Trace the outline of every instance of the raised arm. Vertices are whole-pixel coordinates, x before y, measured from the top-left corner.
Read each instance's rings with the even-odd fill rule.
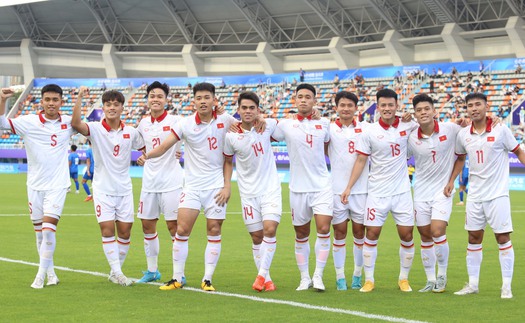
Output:
[[[341,195],[341,201],[344,205],[348,203],[348,198],[350,194],[352,188],[361,175],[366,165],[368,160],[368,156],[367,155],[359,154],[357,157],[353,167],[349,181],[345,190]]]
[[[12,89],[8,88],[2,88],[0,94],[0,114],[2,117],[5,113],[6,107],[6,103],[8,99],[14,95],[14,91]]]
[[[85,136],[89,136],[89,128],[87,123],[83,122],[81,118],[81,112],[82,100],[85,96],[89,94],[88,88],[84,86],[81,86],[78,91],[78,95],[73,109],[72,119],[71,123],[73,128],[80,133]]]

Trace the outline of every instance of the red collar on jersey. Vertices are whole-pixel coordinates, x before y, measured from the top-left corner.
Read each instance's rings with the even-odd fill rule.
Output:
[[[386,123],[380,118],[379,121],[380,126],[386,130],[388,130],[390,127],[391,126],[395,128],[397,128],[398,127],[400,122],[400,118],[396,116],[394,121],[392,125],[390,125]]]
[[[486,127],[485,131],[487,132],[491,132],[492,128],[492,124],[493,122],[491,118],[487,117],[486,120]],[[471,125],[470,132],[472,135],[474,132],[474,127],[475,126]]]
[[[47,120],[44,117],[44,111],[41,111],[39,114],[39,119],[43,125]],[[61,116],[62,115],[58,114],[59,116],[58,120],[61,121]]]
[[[311,120],[312,120],[312,116],[311,114],[305,117],[301,116],[303,115],[297,114],[297,120],[299,121],[303,121],[304,119]]]
[[[202,122],[200,118],[198,113],[195,113],[195,120],[197,125],[200,125]],[[213,119],[217,119],[217,114],[215,110],[215,108],[212,113],[212,117]]]
[[[439,133],[439,125],[437,121],[435,119],[434,121],[434,133]],[[418,130],[418,139],[422,139],[423,138],[423,134],[421,130],[421,127],[419,127]]]
[[[109,132],[112,130],[108,123],[106,122],[105,117],[101,122],[103,127]],[[123,130],[125,126],[125,125],[121,120],[120,125],[121,129]]]
[[[154,123],[156,121],[160,123],[160,122],[164,120],[167,115],[167,111],[165,109],[164,111],[159,117],[155,118],[152,115],[151,118],[151,123]]]
[[[340,122],[340,118],[338,118],[335,120],[335,124],[341,128],[343,127],[342,123]],[[357,124],[355,118],[352,120],[352,124],[355,128]]]

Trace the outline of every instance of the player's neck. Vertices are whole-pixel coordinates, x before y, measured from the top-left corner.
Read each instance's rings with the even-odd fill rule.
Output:
[[[58,113],[52,116],[49,115],[45,113],[44,114],[45,119],[50,120],[56,120],[60,118],[60,114],[58,114]]]
[[[156,119],[157,118],[161,116],[164,112],[165,111],[164,109],[159,111],[153,111],[152,109],[151,114],[151,116]]]
[[[342,125],[346,126],[350,126],[354,122],[354,118],[348,119],[342,119],[340,118],[339,120]]]
[[[248,131],[252,129],[254,125],[254,122],[246,122],[242,121],[240,126],[241,126],[242,129],[247,130],[248,130]]]
[[[434,127],[435,127],[433,122],[431,123],[429,123],[420,125],[421,132],[425,135],[428,136],[432,135],[434,131]]]
[[[212,120],[213,116],[213,114],[212,112],[206,113],[201,112],[197,112],[198,115],[200,120],[203,122],[208,123]]]
[[[472,125],[477,133],[481,134],[482,133],[486,130],[486,124],[487,126],[486,118],[481,119],[483,120],[477,121],[472,123]]]
[[[109,125],[111,129],[116,130],[118,130],[119,129],[121,125],[121,121],[120,118],[111,119],[107,119],[107,117],[105,120],[108,125]]]
[[[393,118],[386,119],[382,117],[381,118],[382,122],[384,122],[386,124],[390,125],[394,124],[394,123],[396,119],[395,115]]]

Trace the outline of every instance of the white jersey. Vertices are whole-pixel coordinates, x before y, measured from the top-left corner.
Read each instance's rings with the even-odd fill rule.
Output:
[[[0,124],[2,129],[11,129],[12,132],[21,136],[24,140],[28,164],[27,181],[27,185],[31,190],[39,191],[66,188],[70,186],[68,156],[69,140],[74,131],[71,125],[71,116],[61,116],[55,120],[47,120],[42,112],[37,115],[31,115],[23,116],[13,119],[8,119],[3,116],[0,117]]]
[[[488,117],[486,129],[482,134],[477,134],[472,126],[463,129],[459,132],[456,144],[456,154],[461,155],[467,154],[469,158],[469,201],[476,202],[489,201],[499,197],[509,195],[509,161],[508,152],[513,152],[519,149],[519,145],[509,129],[504,125],[492,127],[492,120]]]
[[[92,179],[93,190],[97,193],[101,193],[114,196],[124,196],[132,193],[132,185],[129,173],[132,149],[138,150],[144,148],[144,142],[139,132],[134,127],[126,126],[122,123],[118,130],[112,130],[105,120],[98,122],[88,122],[88,137],[91,141],[95,167],[93,181]]]
[[[324,145],[330,141],[329,121],[325,118],[318,120],[312,120],[309,118],[301,118],[299,115],[296,120],[292,119],[285,119],[280,121],[272,136],[275,140],[282,141],[286,141],[290,162],[290,179],[289,190],[298,193],[317,192],[329,189],[331,184],[330,175],[327,168],[324,150]]]
[[[176,145],[172,146],[166,153],[159,157],[150,159],[145,163],[142,184],[142,191],[147,192],[167,192],[182,188],[183,180],[183,171],[178,159],[175,157],[176,151],[179,151],[182,144],[180,140]],[[143,118],[138,125],[137,129],[142,136],[144,140],[147,152],[151,151],[162,143],[171,132],[176,123],[180,121],[182,117],[168,114],[166,110],[164,113],[156,119],[152,117]]]
[[[444,188],[448,184],[449,175],[452,171],[455,159],[454,151],[457,135],[461,128],[460,126],[450,122],[442,123],[434,122],[434,133],[428,137],[423,135],[420,128],[416,131],[412,132],[409,138],[409,157],[414,155],[415,166],[414,201],[433,201],[438,192],[443,192]]]
[[[359,139],[370,124],[363,122],[358,122],[354,121],[349,127],[345,126],[340,123],[339,118],[335,122],[330,124],[330,142],[328,152],[330,160],[332,180],[332,186],[334,194],[342,194],[346,188],[351,175],[352,169],[358,155],[356,149]],[[367,164],[364,169],[361,175],[352,188],[351,194],[366,194],[368,190],[368,182],[369,168]]]
[[[407,158],[408,138],[411,132],[417,128],[417,123],[412,121],[407,123],[403,122],[397,117],[392,126],[385,123],[381,119],[377,122],[370,125],[369,129],[362,135],[357,145],[357,152],[370,157],[369,189],[368,193],[378,197],[388,197],[404,193],[410,191],[410,183],[408,175]]]
[[[210,190],[224,187],[223,166],[224,162],[223,149],[225,136],[233,122],[238,121],[229,114],[215,115],[209,123],[202,122],[196,112],[194,115],[183,119],[178,122],[172,130],[177,138],[185,141],[185,158],[184,162],[185,176],[185,182],[184,187],[193,190]]]
[[[267,119],[265,133],[259,134],[253,128],[249,131],[240,130],[240,133],[227,132],[224,147],[224,155],[229,156],[236,156],[235,162],[237,171],[239,191],[242,197],[249,198],[257,197],[269,192],[280,190],[280,183],[275,163],[275,159],[271,145],[271,135],[274,131],[277,125],[277,121],[272,119]]]

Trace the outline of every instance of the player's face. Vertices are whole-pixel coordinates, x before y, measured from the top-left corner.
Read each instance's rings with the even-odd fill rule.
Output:
[[[489,108],[487,102],[482,99],[478,98],[472,98],[474,99],[470,99],[467,103],[467,113],[473,123],[483,121],[486,117],[486,113],[488,112]]]
[[[351,120],[354,118],[357,108],[355,104],[352,100],[342,97],[339,101],[336,107],[336,111],[338,115],[341,120]]]
[[[299,113],[305,116],[310,115],[316,102],[316,100],[314,94],[310,90],[306,89],[301,89],[297,92],[295,101],[298,112]]]
[[[251,100],[247,99],[246,99],[241,100],[241,101],[237,111],[238,111],[242,121],[246,123],[253,123],[259,114],[259,109],[255,102]]]
[[[118,101],[115,101],[111,100],[113,101],[108,101],[103,104],[103,110],[106,120],[116,120],[116,119],[120,120],[121,115],[123,111],[123,104]]]
[[[212,112],[216,102],[215,97],[212,92],[206,91],[197,91],[194,96],[194,102],[196,111],[201,114],[209,114]]]
[[[163,90],[159,88],[154,88],[156,89],[152,89],[148,95],[147,102],[150,109],[151,113],[161,113],[163,112],[167,102],[166,94]]]
[[[432,103],[426,102],[420,102],[414,107],[415,115],[417,122],[421,125],[423,125],[434,122],[434,117],[436,112],[434,107]]]
[[[45,92],[42,97],[41,104],[44,110],[44,113],[46,118],[51,120],[56,119],[59,117],[59,110],[62,105],[63,101],[62,102],[62,97],[59,93],[53,92]]]
[[[395,114],[397,110],[398,106],[395,98],[393,98],[382,97],[378,99],[377,108],[383,121],[389,123],[389,121],[393,121],[395,118]]]

